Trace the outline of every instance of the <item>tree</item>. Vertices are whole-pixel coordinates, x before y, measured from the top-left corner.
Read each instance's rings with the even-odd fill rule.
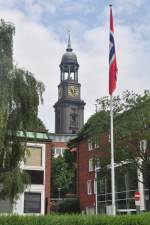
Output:
[[[150,178],[149,174],[150,168],[150,91],[145,91],[143,95],[133,93],[133,92],[126,91],[121,97],[118,96],[114,98],[114,138],[115,148],[114,146],[115,152],[115,162],[122,163],[125,161],[127,161],[132,164],[134,169],[138,170],[145,177],[143,181],[138,175],[137,179],[141,182],[143,182],[149,193],[149,204],[150,202]],[[100,107],[104,107],[108,112],[110,103],[107,97],[105,100],[101,99],[97,101]],[[134,172],[130,166],[132,174]]]
[[[13,58],[12,54],[13,50],[12,46],[13,44],[13,37],[15,29],[11,24],[8,24],[1,20],[0,27],[0,107],[0,173],[0,198],[8,198],[12,202],[19,197],[19,193],[23,192],[25,185],[29,183],[29,178],[25,172],[20,169],[20,162],[24,160],[25,154],[25,143],[20,143],[18,135],[19,130],[26,131],[31,128],[36,130],[41,129],[45,129],[42,123],[38,117],[38,106],[41,100],[42,103],[42,94],[44,90],[44,85],[40,82],[35,79],[31,73],[22,69],[19,69],[13,65]]]
[[[75,174],[74,161],[74,157],[72,153],[65,149],[64,156],[58,156],[56,159],[53,155],[52,160],[52,197],[64,197],[66,193],[74,193],[75,189]]]
[[[133,167],[129,166],[123,166],[119,169],[130,169],[131,173],[135,173],[135,168],[141,172],[144,177],[143,181],[138,177],[139,181],[144,183],[149,192],[149,199],[150,197],[150,178],[149,174],[150,168],[150,91],[146,91],[142,94],[136,94],[132,92],[126,91],[120,96],[113,96],[114,122],[114,135],[115,163],[119,163],[122,164],[126,161],[133,165]],[[99,160],[101,168],[101,173],[104,177],[108,175],[108,166],[111,162],[110,149],[110,139],[109,141],[110,133],[110,101],[107,96],[101,98],[97,100],[98,112],[93,115],[83,127],[79,132],[76,139],[70,141],[70,147],[77,145],[80,139],[93,136],[98,135],[100,136],[99,143],[100,149],[103,153],[103,157],[94,160]]]
[[[119,156],[119,160],[130,160],[131,163],[134,164],[140,173],[143,174],[144,180],[142,180],[138,175],[138,180],[143,183],[148,190],[149,196],[149,210],[150,208],[150,179],[149,175],[150,167],[150,91],[145,91],[143,95],[140,95],[128,93],[124,97],[126,101],[126,105],[125,105],[127,110],[122,113],[122,115],[118,115],[118,117],[115,123],[115,142],[116,142],[115,146],[116,152],[120,152]],[[116,155],[116,160],[118,160],[117,157]]]

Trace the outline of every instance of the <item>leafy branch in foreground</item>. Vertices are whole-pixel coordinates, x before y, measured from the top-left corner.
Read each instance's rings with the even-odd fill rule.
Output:
[[[8,24],[1,20],[0,27],[0,93],[0,158],[0,198],[7,198],[11,200],[11,202],[18,198],[19,193],[23,192],[25,186],[23,185],[29,183],[29,178],[25,172],[20,169],[20,162],[24,160],[25,154],[25,143],[21,143],[17,135],[19,130],[25,131],[30,130],[30,128],[34,129],[35,131],[40,129],[45,130],[44,126],[38,117],[38,107],[42,98],[42,94],[44,90],[44,86],[42,82],[37,81],[31,73],[22,69],[16,68],[13,64],[13,37],[15,29],[11,24]]]

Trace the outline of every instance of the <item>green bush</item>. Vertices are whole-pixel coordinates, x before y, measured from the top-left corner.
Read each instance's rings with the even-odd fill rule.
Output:
[[[114,217],[110,216],[99,216],[76,215],[74,214],[70,215],[64,214],[66,215],[61,215],[57,214],[45,216],[0,216],[0,225],[150,225],[150,213],[142,213],[144,214],[136,215],[118,216]]]
[[[63,213],[79,213],[80,211],[80,205],[79,200],[75,199],[67,199],[63,201],[59,204],[58,211],[58,212]]]

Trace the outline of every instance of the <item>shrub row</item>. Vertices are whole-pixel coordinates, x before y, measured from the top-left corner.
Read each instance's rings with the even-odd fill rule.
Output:
[[[73,199],[67,199],[63,201],[59,204],[58,208],[58,212],[63,213],[79,213],[80,211],[80,205],[79,200]]]
[[[144,214],[136,215],[118,216],[114,217],[108,216],[99,216],[73,215],[58,215],[40,216],[0,216],[0,225],[150,225],[150,214],[148,213],[142,213]]]

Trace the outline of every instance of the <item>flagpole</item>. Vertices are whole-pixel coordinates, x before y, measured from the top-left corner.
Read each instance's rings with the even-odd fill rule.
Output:
[[[113,123],[113,99],[112,95],[114,91],[116,88],[117,71],[116,55],[115,50],[114,31],[113,18],[112,9],[112,5],[110,4],[110,34],[109,53],[109,85],[110,103],[110,125],[111,143],[111,182],[112,200],[112,213],[115,217],[116,213],[116,209],[115,194],[115,176],[114,159],[114,142]]]
[[[113,126],[113,99],[111,94],[110,96],[110,120],[111,136],[111,182],[112,198],[112,213],[115,217],[116,213],[115,195],[115,176],[114,161],[114,141]]]

